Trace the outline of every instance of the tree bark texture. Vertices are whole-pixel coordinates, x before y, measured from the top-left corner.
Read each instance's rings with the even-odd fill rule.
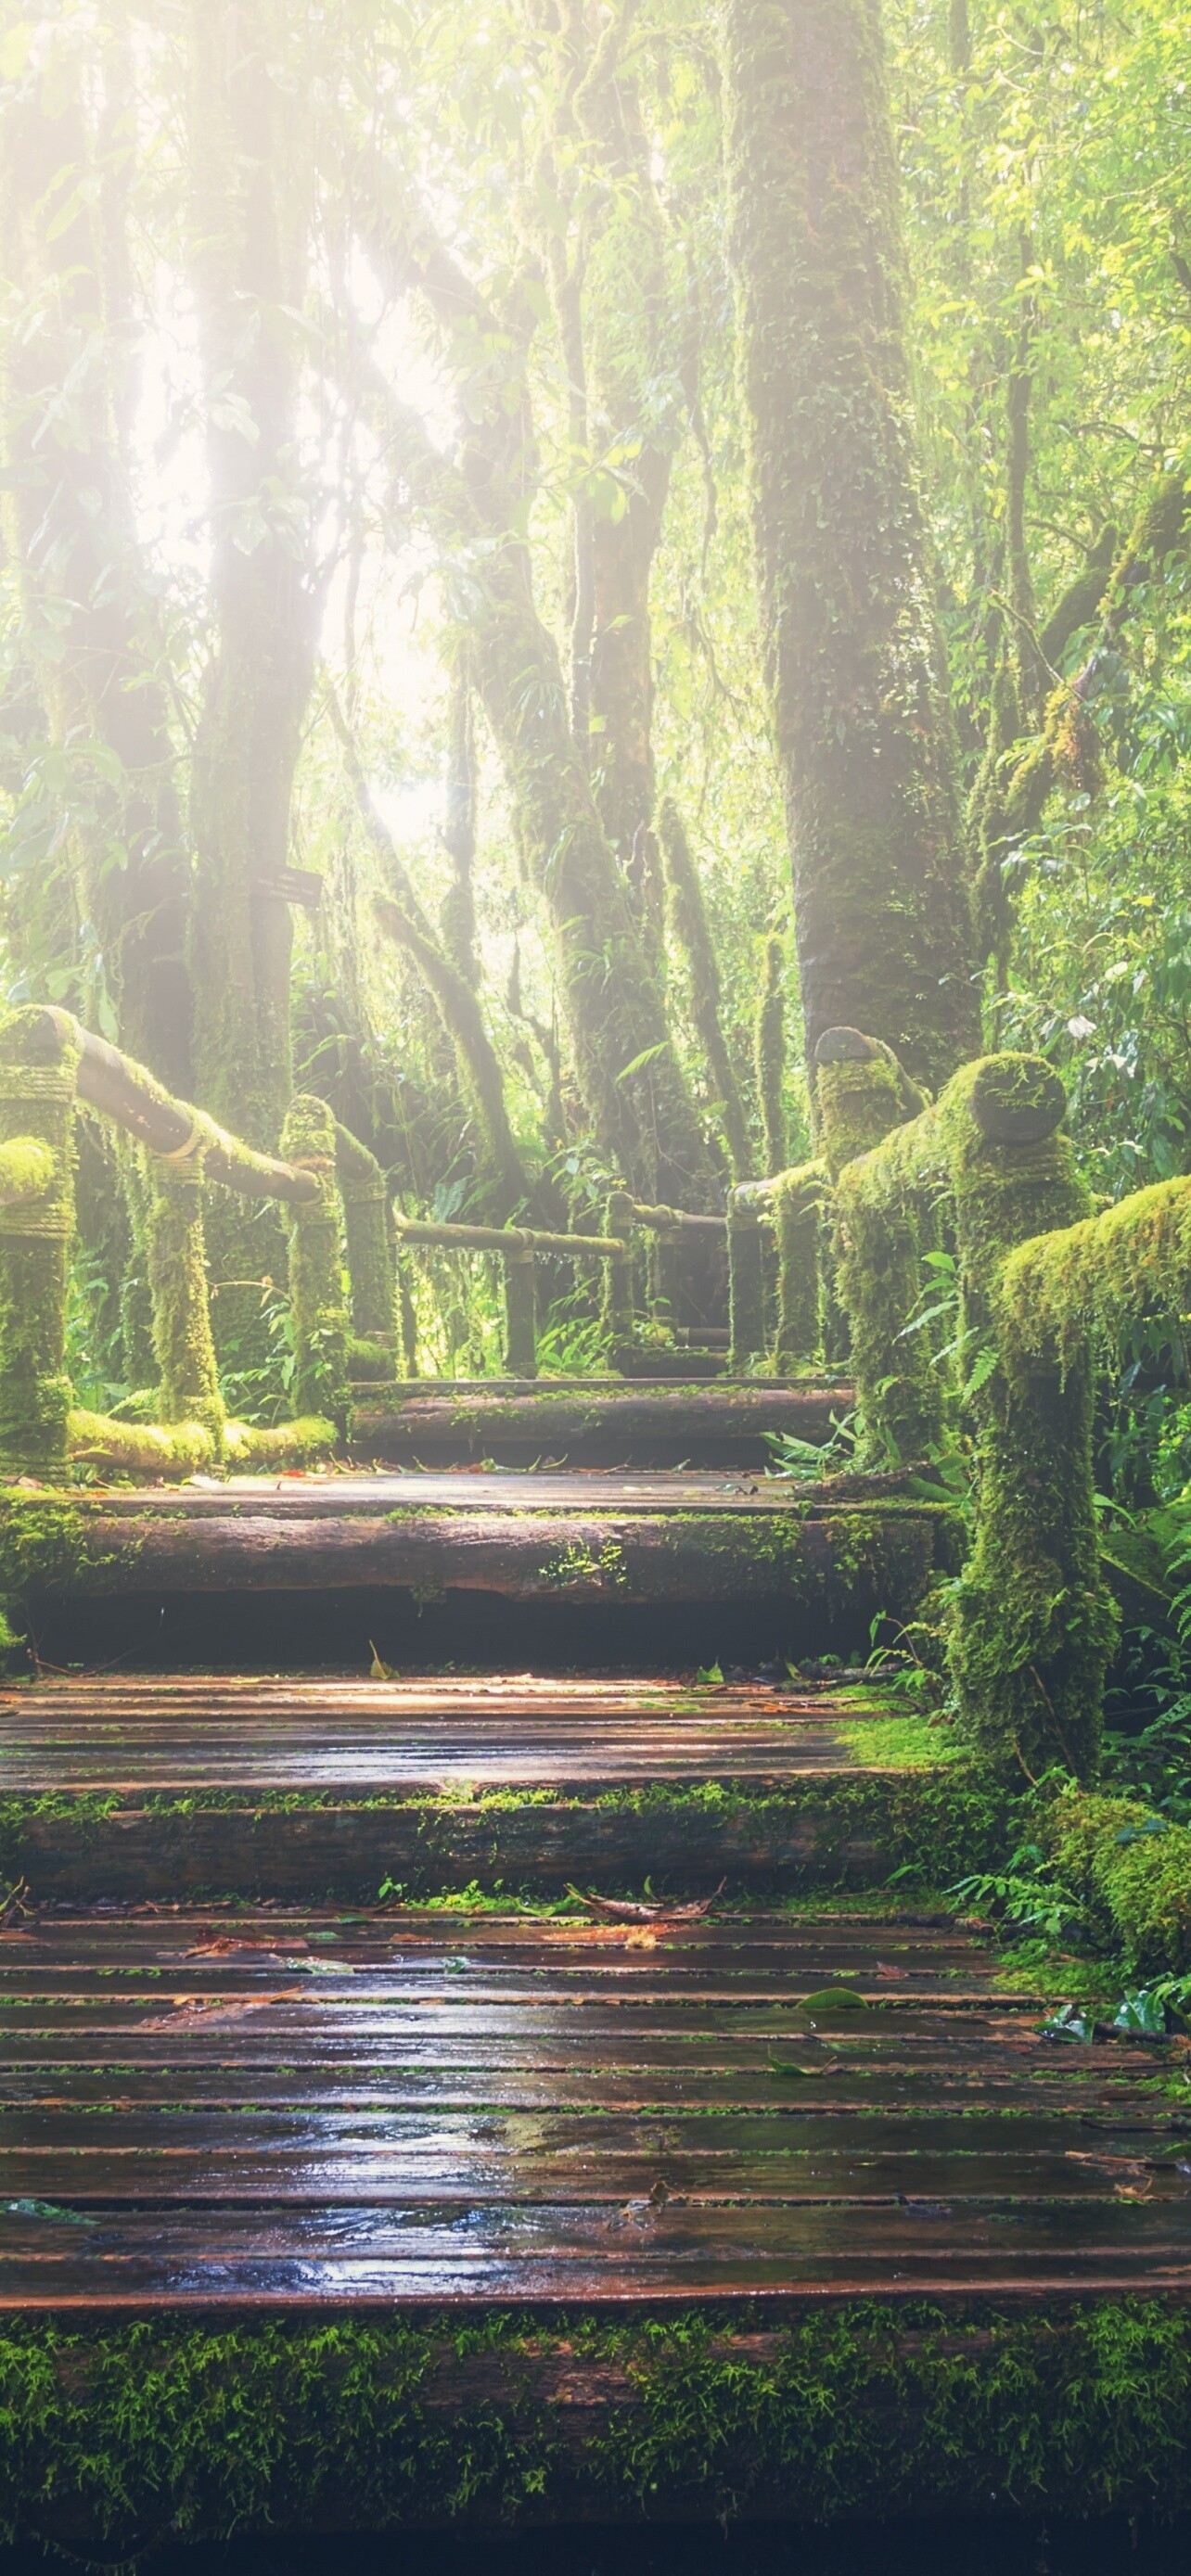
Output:
[[[851,1024],[882,1035],[914,1073],[936,1083],[980,1043],[951,722],[918,481],[903,325],[898,192],[878,0],[726,0],[726,64],[731,250],[739,307],[743,383],[753,454],[758,559],[768,676],[793,862],[797,938],[809,1062],[825,1027]]]

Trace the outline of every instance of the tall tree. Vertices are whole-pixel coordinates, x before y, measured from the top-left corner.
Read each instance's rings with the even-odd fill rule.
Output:
[[[902,312],[902,243],[879,0],[726,0],[727,171],[745,397],[755,482],[755,524],[769,682],[793,862],[796,932],[809,1058],[826,1026],[850,1023],[887,1040],[912,1072],[937,1082],[980,1043],[951,719],[918,477]]]
[[[716,1187],[712,1159],[673,1047],[662,998],[623,874],[603,829],[583,751],[577,746],[558,647],[538,608],[526,526],[533,487],[534,455],[526,341],[517,316],[499,313],[450,254],[422,205],[387,171],[363,227],[369,247],[394,300],[414,290],[435,318],[460,399],[457,451],[445,457],[414,408],[401,400],[376,364],[358,359],[362,403],[384,445],[405,514],[410,503],[444,549],[452,591],[468,630],[470,671],[501,758],[526,871],[551,920],[558,963],[560,993],[580,1091],[601,1149],[634,1187],[697,1208],[709,1205]]]
[[[87,962],[79,998],[136,1057],[183,1094],[190,1090],[190,999],[183,950],[188,877],[152,592],[137,540],[125,441],[132,320],[126,278],[124,173],[131,148],[122,45],[114,38],[101,55],[99,127],[89,122],[83,92],[93,89],[93,67],[67,27],[46,31],[10,97],[3,123],[3,263],[16,306],[5,332],[2,419],[8,537],[19,586],[23,649],[42,704],[44,738],[26,747],[41,768],[47,847],[35,850],[38,872],[48,872],[55,843],[67,849],[78,952]],[[47,918],[37,896],[22,917]]]
[[[189,138],[192,184],[190,260],[199,320],[207,442],[214,639],[193,755],[190,815],[197,862],[191,945],[196,1081],[201,1104],[260,1149],[275,1147],[292,1086],[290,1007],[291,924],[285,888],[292,790],[302,722],[313,678],[320,592],[311,561],[312,504],[299,459],[298,417],[308,169],[296,166],[294,65],[282,62],[286,15],[270,0],[191,0]],[[216,1307],[224,1346],[246,1350],[257,1337],[242,1283],[276,1271],[284,1254],[280,1226],[269,1216],[220,1207],[213,1255],[226,1285]]]

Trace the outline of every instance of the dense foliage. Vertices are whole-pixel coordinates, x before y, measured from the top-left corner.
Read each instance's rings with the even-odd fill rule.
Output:
[[[773,327],[730,165],[732,83],[781,12],[653,0],[499,0],[474,11],[359,0],[10,1],[1,32],[4,548],[0,777],[6,993],[63,1002],[258,1145],[275,1147],[292,1089],[317,1091],[378,1157],[412,1213],[588,1224],[611,1177],[695,1207],[808,1146],[786,820],[754,561],[755,331]],[[848,0],[839,40],[885,50],[887,92],[865,90],[877,150],[887,105],[901,172],[876,177],[864,251],[892,280],[879,365],[899,448],[900,507],[920,512],[936,583],[957,742],[958,865],[974,888],[985,1043],[1040,1049],[1065,1072],[1086,1177],[1110,1197],[1191,1165],[1188,564],[1182,503],[1191,343],[1188,12],[1181,0],[1065,0],[1047,16],[986,0]],[[135,1262],[135,1214],[98,1139],[84,1154],[74,1336],[79,1397],[107,1407],[144,1380],[144,1303],[112,1286]],[[282,1296],[279,1240],[268,1211],[216,1235],[216,1335],[235,1407],[251,1413],[293,1372]],[[1181,1484],[1182,1333],[1169,1318],[1137,1333],[1121,1401],[1100,1423],[1104,1476],[1127,1504]],[[446,1256],[423,1302],[431,1361],[484,1364],[495,1298],[477,1260],[465,1296]],[[558,1309],[546,1354],[588,1356],[592,1316]],[[1128,548],[1141,512],[1174,491],[1159,533]],[[774,1059],[774,996],[785,974],[785,1062]]]

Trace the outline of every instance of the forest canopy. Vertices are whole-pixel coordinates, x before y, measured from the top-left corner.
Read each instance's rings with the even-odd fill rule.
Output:
[[[6,998],[60,1003],[257,1148],[275,1152],[293,1090],[316,1092],[379,1160],[408,1214],[589,1228],[613,1184],[697,1212],[812,1149],[804,1043],[836,1021],[868,1028],[934,1088],[983,1045],[1040,1051],[1065,1075],[1082,1170],[1108,1198],[1191,1168],[1191,695],[1187,523],[1191,354],[1191,10],[1146,0],[1028,9],[969,0],[520,0],[469,10],[377,0],[92,0],[21,9],[0,20],[3,534],[0,856]],[[109,1146],[84,1150],[74,1324],[76,1385],[104,1404],[144,1380],[134,1298],[116,1312],[112,1234],[136,1224]],[[211,1226],[217,1336],[242,1411],[268,1398],[284,1336],[259,1282],[284,1275],[269,1209]]]

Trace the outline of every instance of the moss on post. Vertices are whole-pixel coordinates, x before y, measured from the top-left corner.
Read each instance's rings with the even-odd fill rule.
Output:
[[[775,1356],[779,1368],[815,1357],[821,1343],[822,1285],[820,1274],[820,1239],[830,1195],[825,1164],[815,1160],[778,1175],[770,1195],[778,1254],[778,1311]]]
[[[0,1148],[20,1143],[27,1178],[31,1170],[27,1148],[35,1145],[48,1160],[50,1177],[39,1193],[0,1208],[0,1471],[66,1481],[71,1390],[65,1371],[65,1325],[68,1267],[74,1227],[74,1108],[78,1047],[68,1015],[33,1007],[14,1012],[0,1031]]]
[[[154,1156],[144,1156],[147,1191],[147,1262],[152,1301],[154,1350],[159,1372],[161,1418],[165,1424],[200,1424],[209,1434],[216,1460],[223,1455],[225,1415],[212,1333],[204,1229],[204,1191],[200,1153],[182,1162],[171,1163]]]
[[[727,1207],[727,1240],[729,1271],[730,1364],[733,1370],[743,1369],[767,1348],[762,1227],[766,1217],[769,1192],[766,1184],[746,1184],[729,1192]]]
[[[761,975],[754,1029],[755,1077],[763,1131],[765,1172],[772,1178],[782,1171],[787,1163],[787,1136],[785,1106],[786,1058],[784,984],[786,964],[786,943],[779,932],[768,932],[762,942]]]
[[[394,1325],[395,1268],[388,1219],[388,1196],[384,1174],[377,1159],[350,1131],[335,1121],[336,1167],[344,1211],[352,1330],[361,1339],[384,1340],[392,1336]]]
[[[951,1654],[964,1732],[983,1755],[1005,1769],[1013,1761],[1034,1776],[1057,1761],[1079,1776],[1093,1769],[1098,1751],[1104,1674],[1117,1616],[1100,1576],[1091,1467],[1091,1374],[1087,1348],[1042,1358],[1022,1356],[1000,1330],[1000,1292],[1007,1260],[1018,1246],[1047,1226],[1082,1217],[1089,1203],[1066,1138],[1057,1131],[1065,1103],[1059,1079],[1041,1059],[1002,1054],[965,1066],[948,1087],[936,1113],[951,1172],[961,1276],[961,1315],[978,1469],[976,1540],[957,1588]],[[980,1374],[994,1350],[1000,1355],[979,1384]]]
[[[291,1102],[283,1126],[281,1148],[284,1159],[314,1174],[319,1186],[316,1200],[290,1208],[290,1290],[296,1363],[291,1405],[295,1417],[320,1416],[331,1419],[342,1434],[346,1429],[350,1407],[347,1369],[349,1328],[343,1281],[343,1208],[336,1176],[336,1130],[332,1109],[313,1095],[297,1095]]]
[[[623,1189],[612,1189],[606,1201],[605,1234],[625,1245],[624,1254],[611,1256],[604,1266],[604,1284],[601,1317],[605,1347],[613,1349],[632,1340],[635,1320],[632,1241],[635,1203],[630,1193]]]
[[[815,1100],[827,1167],[835,1184],[834,1241],[837,1292],[847,1313],[861,1427],[861,1458],[866,1465],[921,1458],[938,1442],[943,1426],[943,1388],[923,1333],[905,1334],[922,1285],[922,1255],[936,1239],[928,1198],[924,1198],[913,1159],[908,1166],[894,1160],[885,1142],[923,1107],[923,1093],[907,1078],[890,1048],[852,1029],[826,1031],[815,1057]]]
[[[518,1244],[503,1255],[506,1343],[505,1356],[508,1376],[519,1379],[537,1379],[536,1325],[536,1271],[532,1246]]]

